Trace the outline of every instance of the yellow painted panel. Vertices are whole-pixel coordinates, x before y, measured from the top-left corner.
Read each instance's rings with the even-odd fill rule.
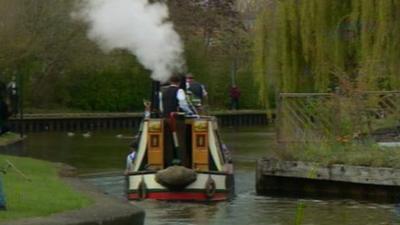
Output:
[[[194,169],[196,170],[203,171],[208,171],[209,169],[209,168],[208,164],[196,164]]]
[[[163,131],[164,133],[163,121],[161,120],[155,119],[157,120],[149,120],[149,128],[147,147],[148,164],[153,168],[162,169],[164,168],[164,148]]]
[[[157,166],[155,165],[162,166],[163,164],[163,158],[161,152],[162,151],[149,151],[148,154],[149,158],[148,156],[148,164],[150,165],[152,165]]]
[[[209,158],[208,145],[209,147],[208,138],[208,133],[206,132],[199,132],[194,129],[193,128],[192,139],[192,154],[193,168],[199,170],[204,171],[208,171],[209,169]],[[200,130],[202,129],[197,129]]]
[[[196,151],[195,154],[194,162],[196,163],[203,164],[208,164],[208,152],[206,151]]]

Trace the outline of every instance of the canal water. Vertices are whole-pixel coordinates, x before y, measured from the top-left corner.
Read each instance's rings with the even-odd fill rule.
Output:
[[[223,130],[223,139],[232,151],[236,170],[235,176],[236,182],[236,196],[232,201],[209,204],[179,203],[152,201],[144,201],[134,203],[146,210],[146,225],[224,225],[290,225],[295,224],[296,212],[300,205],[304,206],[301,214],[304,225],[377,225],[400,224],[400,207],[390,204],[363,203],[350,200],[312,200],[258,196],[255,193],[255,160],[270,153],[274,146],[275,135],[272,129],[266,128],[228,128]],[[91,174],[83,178],[96,185],[104,191],[119,198],[123,198],[124,180],[121,175],[128,150],[127,146],[130,140],[124,136],[133,136],[132,132],[125,130],[121,131],[95,132],[85,137],[79,132],[72,136],[65,133],[50,133],[30,134],[20,151],[19,154],[53,161],[68,163],[78,168],[80,174]]]

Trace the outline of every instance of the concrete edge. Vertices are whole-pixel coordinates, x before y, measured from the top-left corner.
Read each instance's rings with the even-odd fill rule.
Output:
[[[283,197],[336,199],[354,199],[364,201],[369,201],[383,203],[398,203],[400,196],[400,170],[398,169],[375,167],[370,167],[343,165],[338,164],[326,166],[320,166],[316,163],[297,161],[287,161],[270,158],[257,159],[256,176],[256,191],[258,195],[276,196]]]
[[[75,210],[54,214],[48,217],[44,217],[30,218],[12,221],[0,222],[0,225],[143,225],[145,216],[144,211],[126,200],[126,201],[110,196],[102,192],[96,187],[78,178],[72,177],[63,177],[62,179],[75,190],[88,196],[95,201],[91,206],[81,209]]]
[[[317,180],[324,180],[346,182],[375,185],[400,186],[400,169],[396,168],[382,167],[375,167],[351,165],[342,164],[322,165],[312,162],[279,160],[271,158],[264,158],[257,161],[258,170],[264,175],[280,176],[287,177],[293,177]]]

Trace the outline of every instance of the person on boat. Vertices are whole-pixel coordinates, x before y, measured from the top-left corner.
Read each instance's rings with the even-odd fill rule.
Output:
[[[187,101],[185,91],[181,88],[180,87],[181,77],[177,75],[175,75],[170,78],[170,85],[163,90],[161,94],[161,99],[162,105],[161,105],[163,117],[166,118],[170,118],[171,114],[171,113],[178,112],[184,112],[188,115],[193,115],[195,114],[194,110],[191,109],[190,106]]]
[[[133,164],[137,154],[137,148],[139,143],[138,138],[139,140],[139,137],[135,137],[133,141],[131,142],[130,147],[130,152],[127,157],[126,160],[126,168],[124,174],[127,175],[128,175],[130,171],[132,171],[133,168]]]
[[[183,112],[187,116],[191,116],[196,117],[198,116],[195,108],[191,107],[188,102],[186,98],[185,87],[185,83],[181,82],[183,77],[176,74],[170,78],[170,82],[168,86],[162,88],[160,100],[160,110],[166,123],[165,130],[166,137],[164,140],[165,152],[164,157],[166,165],[179,165],[184,161],[186,153],[179,148],[183,143],[185,131],[185,123],[181,116],[176,116],[178,112]]]
[[[143,100],[144,106],[145,108],[144,113],[144,117],[147,119],[151,117],[151,102],[147,100]]]
[[[204,99],[205,98],[206,98],[208,94],[206,90],[204,85],[200,83],[195,80],[193,74],[189,73],[188,73],[186,77],[186,90],[192,94],[192,100],[193,104],[197,107],[201,107],[203,105]]]

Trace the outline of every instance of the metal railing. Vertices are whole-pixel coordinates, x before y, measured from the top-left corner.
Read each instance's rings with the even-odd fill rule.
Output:
[[[334,140],[345,141],[350,141],[361,136],[369,135],[382,129],[396,128],[399,124],[400,114],[400,91],[373,91],[369,92],[362,92],[347,94],[325,93],[283,93],[279,96],[277,116],[277,130],[278,140],[280,143],[301,142],[316,142]]]

